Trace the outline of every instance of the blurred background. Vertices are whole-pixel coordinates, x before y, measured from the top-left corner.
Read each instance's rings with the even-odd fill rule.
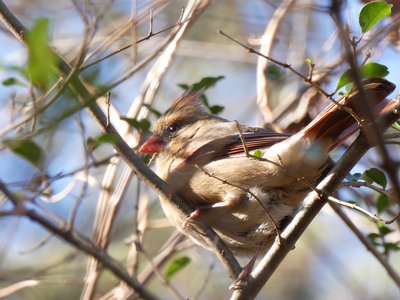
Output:
[[[93,90],[115,85],[109,92],[116,127],[125,134],[131,146],[135,147],[146,134],[143,128],[132,127],[127,131],[127,123],[117,118],[125,116],[154,123],[156,116],[142,107],[143,102],[162,113],[183,91],[179,84],[191,85],[205,77],[225,76],[206,92],[209,104],[224,106],[222,117],[251,125],[267,125],[283,131],[297,131],[328,102],[289,70],[270,63],[219,34],[219,30],[277,60],[290,64],[293,68],[306,75],[310,72],[306,57],[315,64],[313,77],[328,93],[333,92],[339,77],[347,68],[334,23],[328,14],[330,1],[312,1],[236,0],[204,1],[190,20],[175,49],[169,49],[177,35],[182,8],[186,7],[182,20],[186,18],[194,1],[166,0],[38,1],[13,0],[4,2],[26,27],[31,28],[39,18],[48,18],[50,43],[63,58],[75,65],[84,42],[88,42],[84,66],[146,36],[151,23],[153,32],[166,30],[81,71],[81,76]],[[0,178],[12,191],[31,201],[32,208],[57,221],[63,220],[88,237],[107,247],[110,254],[123,264],[132,263],[131,271],[140,276],[167,246],[179,241],[169,239],[174,230],[165,218],[160,208],[157,195],[129,173],[124,163],[115,161],[115,167],[110,167],[109,160],[115,153],[107,142],[91,150],[89,141],[100,137],[100,129],[84,109],[77,109],[78,102],[68,90],[54,100],[42,100],[49,106],[27,122],[22,119],[34,110],[33,99],[40,97],[46,91],[34,90],[24,74],[28,55],[26,47],[9,33],[5,26],[0,25],[0,130],[2,140],[18,137],[30,137],[45,151],[45,160],[39,168],[2,146],[0,154]],[[312,224],[263,289],[258,299],[399,299],[399,289],[384,269],[327,205]],[[87,292],[88,256],[51,234],[47,230],[23,217],[0,216],[0,295],[7,299],[83,299],[85,295],[90,298],[109,299],[118,299],[115,288],[121,284],[107,269],[100,273],[92,292]],[[227,299],[230,294],[228,287],[231,282],[225,270],[211,252],[184,241],[172,249],[158,269],[164,280],[151,273],[147,283],[148,288],[163,299]],[[390,68],[387,79],[399,85],[398,17],[394,13],[365,35],[359,45],[360,63],[367,57]],[[340,193],[341,200],[356,201],[374,213],[376,195],[368,190],[344,191]],[[355,0],[345,2],[343,17],[356,37],[360,36],[358,13],[364,3]],[[362,214],[346,209],[346,213],[365,235],[378,231],[376,225]],[[379,165],[379,157],[371,150],[351,173],[360,172]],[[182,257],[189,263],[170,278],[164,274],[169,264]],[[387,259],[395,270],[400,271],[400,254],[394,250]],[[400,239],[398,228],[393,224],[393,231],[386,239],[394,242]],[[0,195],[0,210],[8,210],[12,205]],[[389,150],[398,159],[398,145]],[[346,149],[338,149],[332,156],[336,159]],[[117,84],[122,75],[130,71],[128,78]],[[262,91],[269,100],[256,98]],[[400,4],[393,0],[395,13]],[[9,78],[17,80],[7,85]],[[246,263],[249,258],[242,258],[241,263]],[[152,10],[153,22],[148,20]],[[15,291],[4,288],[14,286]],[[106,226],[109,232],[101,233]]]

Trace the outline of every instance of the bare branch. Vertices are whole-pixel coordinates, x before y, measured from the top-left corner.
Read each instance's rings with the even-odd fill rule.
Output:
[[[2,181],[0,181],[0,190],[13,204],[21,216],[25,216],[44,227],[48,230],[67,242],[84,252],[94,257],[102,263],[107,268],[115,274],[115,275],[123,280],[137,292],[147,299],[158,299],[157,297],[145,289],[136,279],[132,277],[111,257],[102,249],[98,247],[92,242],[82,235],[75,231],[71,231],[57,225],[47,218],[39,214],[34,210],[27,208],[24,202],[20,201],[17,196],[12,193]]]
[[[377,251],[375,247],[371,243],[357,227],[353,223],[350,219],[336,204],[330,203],[330,206],[348,227],[357,237],[360,241],[385,269],[389,275],[400,289],[400,277],[382,254]]]
[[[299,77],[303,79],[304,82],[308,83],[316,89],[327,98],[334,103],[339,107],[348,113],[361,125],[363,125],[359,117],[354,113],[352,109],[343,105],[334,99],[333,96],[334,94],[326,92],[321,86],[314,81],[312,81],[310,77],[301,73],[292,67],[291,64],[282,62],[270,57],[265,55],[251,47],[250,47],[235,39],[221,30],[219,30],[219,33],[227,38],[232,41],[246,49],[249,53],[253,53],[266,59],[271,62],[291,71],[293,73]]]

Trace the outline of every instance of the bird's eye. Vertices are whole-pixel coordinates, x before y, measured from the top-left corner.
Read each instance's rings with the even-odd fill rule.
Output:
[[[173,124],[171,125],[167,128],[169,133],[173,133],[175,132],[180,128],[179,125],[175,124]]]

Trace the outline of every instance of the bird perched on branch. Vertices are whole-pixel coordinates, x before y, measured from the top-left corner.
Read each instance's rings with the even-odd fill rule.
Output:
[[[173,192],[180,196],[194,211],[189,218],[180,213],[166,198],[160,197],[162,207],[169,220],[179,229],[198,243],[206,247],[206,242],[200,234],[191,228],[190,223],[198,218],[213,228],[232,251],[238,254],[253,254],[260,249],[265,250],[269,248],[277,234],[294,214],[306,195],[330,165],[329,151],[341,144],[348,137],[358,131],[365,118],[363,106],[369,100],[375,113],[379,114],[391,108],[395,101],[384,100],[395,89],[395,85],[383,79],[373,78],[363,82],[365,100],[359,90],[355,90],[344,96],[335,103],[331,103],[305,128],[293,135],[242,125],[210,114],[200,99],[201,92],[186,93],[176,100],[173,104],[157,122],[154,128],[154,133],[140,148],[141,153],[158,154],[156,161],[156,173],[167,182]]]

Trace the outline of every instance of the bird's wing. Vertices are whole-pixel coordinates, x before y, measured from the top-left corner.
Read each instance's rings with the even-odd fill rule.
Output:
[[[231,135],[216,139],[203,145],[186,157],[186,161],[191,164],[196,164],[201,165],[211,161],[220,159],[237,154],[245,153],[245,149],[249,151],[260,149],[264,149],[269,147],[288,138],[290,134],[272,132],[262,129],[256,128],[257,130],[246,132],[242,132],[241,134]]]

